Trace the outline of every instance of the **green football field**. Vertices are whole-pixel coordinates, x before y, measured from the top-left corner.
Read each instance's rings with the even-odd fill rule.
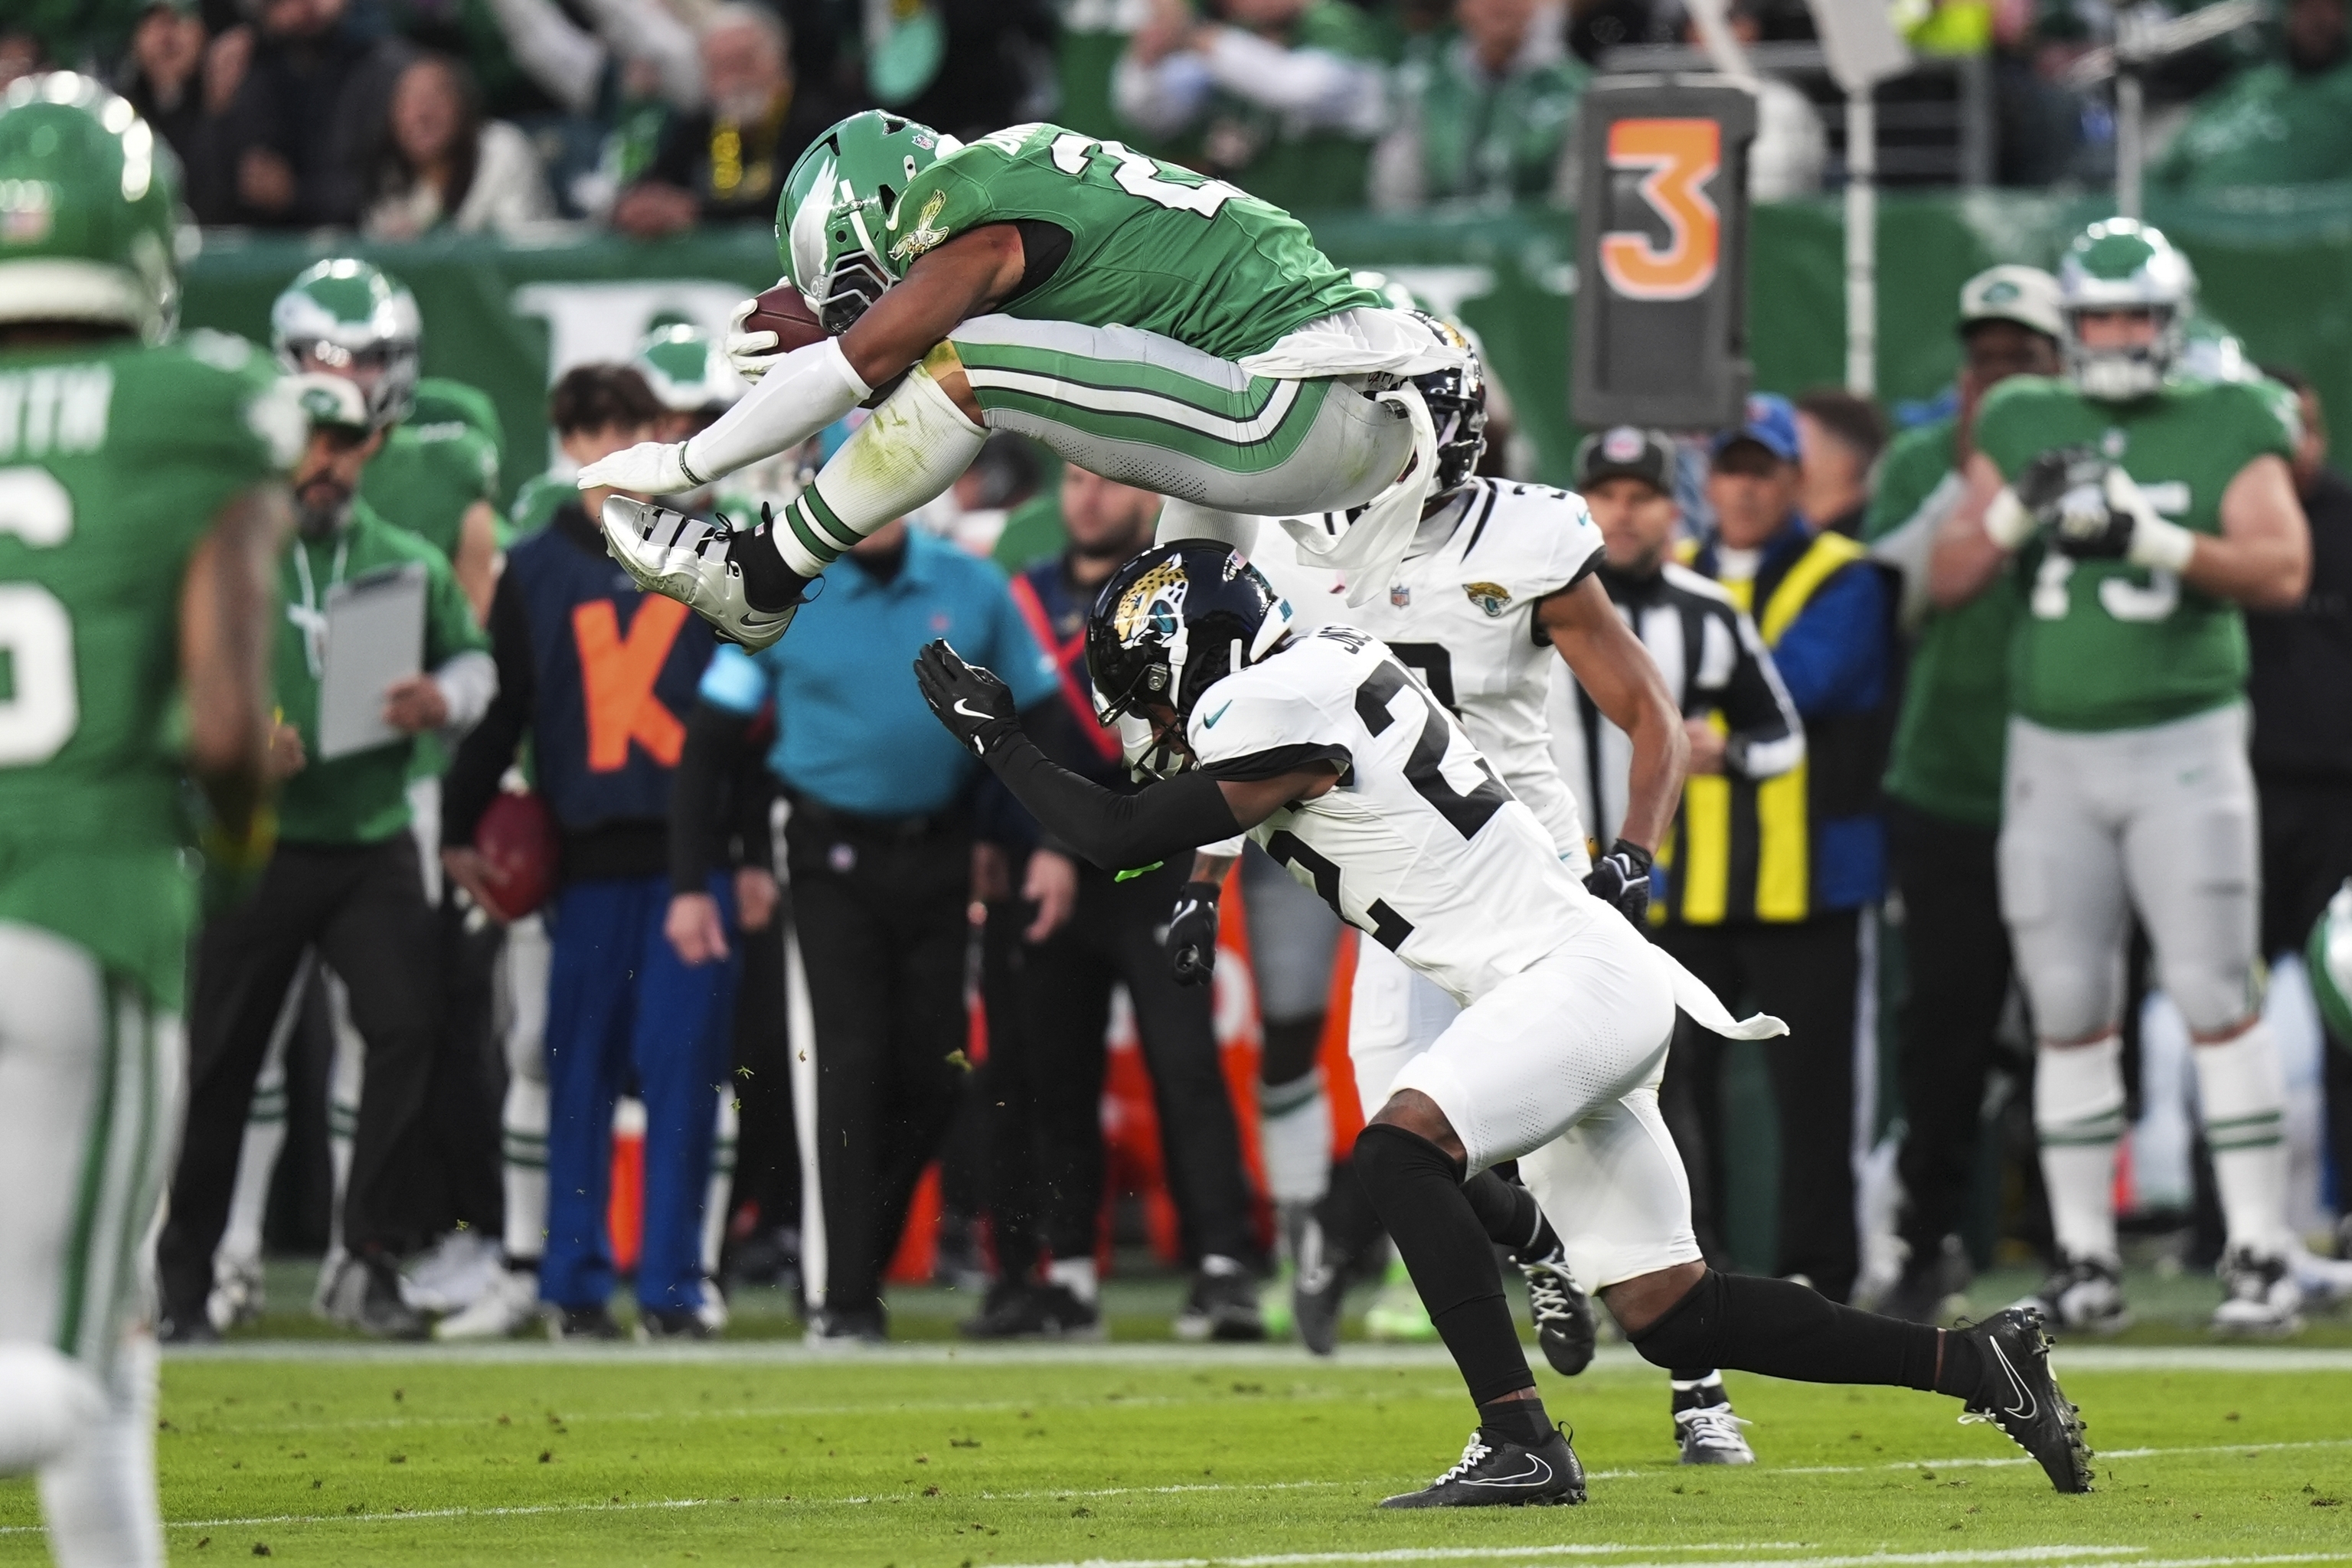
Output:
[[[1618,1347],[1573,1383],[1545,1376],[1551,1409],[1574,1426],[1593,1495],[1582,1509],[1396,1515],[1371,1510],[1380,1496],[1424,1482],[1454,1459],[1474,1415],[1441,1352],[1352,1345],[1322,1363],[1294,1351],[1121,1344],[980,1352],[938,1344],[826,1354],[776,1342],[671,1351],[520,1344],[457,1352],[260,1342],[168,1361],[158,1449],[172,1555],[183,1563],[255,1556],[313,1563],[592,1564],[710,1563],[989,1565],[1066,1563],[1590,1563],[1591,1568],[2012,1563],[2133,1568],[2352,1561],[2352,1353],[2338,1350],[2110,1346],[2058,1352],[2060,1371],[2101,1452],[2095,1496],[2063,1498],[1992,1429],[1955,1425],[1956,1402],[1897,1391],[1809,1387],[1734,1375],[1731,1388],[1764,1463],[1748,1471],[1685,1469],[1672,1463],[1663,1376]],[[30,1485],[0,1484],[0,1564],[44,1561]]]

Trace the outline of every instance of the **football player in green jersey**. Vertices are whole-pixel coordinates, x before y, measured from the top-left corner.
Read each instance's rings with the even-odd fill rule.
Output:
[[[1931,594],[1949,610],[2013,574],[2026,604],[2011,642],[2011,718],[1998,858],[2002,908],[2039,1037],[2034,1112],[2060,1258],[2040,1300],[2061,1323],[2107,1331],[2125,1323],[2112,1194],[2114,1150],[2124,1122],[2122,950],[2131,913],[2149,931],[2161,981],[2194,1039],[2199,1100],[2229,1238],[2216,1327],[2240,1332],[2288,1332],[2300,1320],[2287,1217],[2283,1069],[2257,1003],[2255,797],[2246,752],[2246,644],[2240,607],[2284,608],[2300,600],[2309,571],[2309,531],[2287,464],[2294,430],[2291,400],[2269,384],[2192,380],[2176,373],[2194,284],[2189,264],[2156,229],[2115,218],[2091,226],[2060,266],[2066,376],[2007,380],[1979,407],[1962,500],[1939,533],[1930,565]]]
[[[779,247],[791,277],[833,336],[779,355],[761,332],[730,344],[739,368],[761,375],[755,391],[690,442],[634,447],[580,475],[581,486],[674,494],[801,443],[881,390],[877,411],[772,524],[746,531],[624,501],[605,521],[614,552],[644,586],[687,602],[732,638],[756,649],[781,637],[808,583],[861,537],[945,491],[995,429],[1031,435],[1081,468],[1169,496],[1159,535],[1244,540],[1259,514],[1301,516],[1367,508],[1336,540],[1318,529],[1302,542],[1322,564],[1352,570],[1395,558],[1415,527],[1439,436],[1413,378],[1457,370],[1465,359],[1451,335],[1383,300],[1328,261],[1290,216],[1230,185],[1053,124],[1015,125],[966,146],[913,121],[872,110],[840,122],[803,153],[778,206]]]
[[[0,98],[0,1475],[38,1470],[43,1508],[59,1562],[142,1565],[164,1560],[153,1470],[155,1370],[149,1241],[179,1123],[183,968],[195,899],[183,865],[182,777],[193,773],[211,804],[215,848],[252,861],[268,855],[262,794],[275,559],[292,516],[280,477],[302,440],[303,416],[261,357],[239,341],[202,335],[173,345],[174,185],[168,157],[130,104],[87,78],[62,73],[17,79]]]
[[[449,560],[478,620],[485,615],[496,581],[499,468],[495,440],[464,417],[415,421],[421,358],[421,316],[407,287],[370,263],[343,258],[320,261],[299,274],[271,306],[272,346],[288,371],[334,374],[358,382],[366,396],[369,416],[386,438],[365,469],[361,498],[384,518],[425,538]],[[436,388],[436,405],[447,402],[446,384]]]

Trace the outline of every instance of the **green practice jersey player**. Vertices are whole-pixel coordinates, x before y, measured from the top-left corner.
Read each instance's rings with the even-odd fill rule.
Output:
[[[2012,574],[2026,601],[2011,645],[2011,721],[1998,857],[2002,908],[2039,1037],[2034,1111],[2060,1260],[2042,1299],[2063,1323],[2107,1330],[2124,1323],[2112,1194],[2114,1149],[2124,1124],[2122,949],[2134,913],[2149,933],[2162,985],[2185,1017],[2194,1042],[2199,1099],[2228,1235],[2218,1328],[2258,1333],[2293,1329],[2300,1309],[2285,1210],[2283,1069],[2257,1004],[2257,810],[2247,751],[2245,607],[2284,609],[2300,600],[2309,571],[2309,531],[2288,468],[2294,417],[2284,390],[2263,383],[2193,380],[2172,374],[2194,288],[2188,263],[2156,230],[2119,218],[2091,226],[2060,267],[2066,375],[2005,381],[1980,405],[1962,500],[1940,532],[1930,565],[1931,594],[1949,608]]]
[[[836,453],[806,490],[761,531],[737,531],[625,502],[605,520],[614,553],[645,587],[685,601],[737,641],[757,648],[780,637],[806,585],[850,544],[944,492],[995,429],[1018,430],[1088,471],[1167,495],[1159,536],[1244,539],[1243,515],[1305,516],[1364,508],[1339,537],[1308,536],[1318,561],[1345,570],[1395,559],[1415,527],[1437,437],[1414,378],[1459,368],[1461,350],[1423,318],[1391,307],[1322,256],[1302,224],[1236,188],[1054,124],[1017,125],[965,145],[908,120],[872,110],[836,124],[801,156],[778,207],[779,247],[791,277],[834,337],[764,358],[767,333],[738,334],[730,353],[759,384],[725,416],[687,443],[637,447],[582,472],[580,485],[672,495],[796,446],[882,390],[875,416]]]
[[[183,861],[183,776],[194,773],[210,801],[215,849],[257,858],[267,851],[260,802],[275,557],[291,517],[279,477],[302,438],[302,415],[264,359],[238,340],[204,337],[172,345],[174,193],[168,156],[129,104],[89,79],[64,73],[18,79],[0,99],[0,1475],[39,1471],[42,1504],[59,1563],[142,1565],[163,1562],[152,1458],[155,1389],[150,1241],[179,1122],[183,973],[195,897]]]
[[[478,620],[486,615],[496,575],[499,468],[496,440],[462,413],[474,399],[450,396],[473,391],[461,384],[436,383],[430,405],[440,417],[417,419],[422,321],[413,293],[396,279],[369,263],[340,257],[317,263],[299,275],[272,304],[272,345],[288,371],[337,374],[362,384],[372,420],[386,434],[382,447],[367,466],[361,497],[380,515],[426,540],[449,561]]]

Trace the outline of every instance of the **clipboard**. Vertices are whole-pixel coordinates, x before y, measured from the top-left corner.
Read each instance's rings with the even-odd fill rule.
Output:
[[[423,670],[427,573],[422,563],[413,563],[368,574],[329,588],[324,606],[325,645],[319,700],[318,747],[320,760],[328,761],[410,739],[383,721],[383,710],[388,688]]]

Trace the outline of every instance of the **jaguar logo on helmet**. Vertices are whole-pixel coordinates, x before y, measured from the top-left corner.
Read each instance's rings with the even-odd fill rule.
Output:
[[[1121,644],[1131,644],[1147,630],[1164,637],[1173,635],[1182,623],[1183,605],[1189,583],[1181,558],[1172,556],[1139,577],[1122,597],[1113,613],[1113,629]]]

